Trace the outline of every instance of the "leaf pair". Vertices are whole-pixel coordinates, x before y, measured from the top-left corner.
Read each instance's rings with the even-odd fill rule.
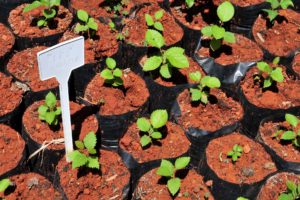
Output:
[[[292,181],[288,180],[287,180],[286,184],[287,188],[287,191],[279,195],[278,200],[295,200],[300,198],[300,184],[297,184]]]
[[[106,83],[110,84],[115,87],[117,87],[123,85],[122,74],[123,76],[122,70],[116,67],[116,61],[112,58],[108,58],[110,57],[106,58],[106,64],[107,68],[103,70],[100,74],[101,77],[104,78]]]
[[[89,16],[87,12],[83,10],[78,10],[77,13],[77,17],[81,22],[83,24],[76,24],[75,28],[75,32],[77,33],[84,32],[97,31],[98,29],[98,25],[94,18],[90,17]]]
[[[55,95],[51,92],[49,92],[46,96],[44,105],[39,106],[38,111],[39,115],[39,119],[45,121],[50,125],[58,125],[59,119],[60,114],[61,116],[61,109],[60,107],[56,107],[56,103],[57,101]]]
[[[283,9],[287,9],[289,6],[294,7],[293,1],[291,0],[266,0],[266,2],[270,3],[271,7],[271,9],[261,9],[268,14],[268,17],[271,22],[273,22],[273,21],[278,15],[279,14],[277,10],[278,9],[281,7]]]
[[[242,155],[243,151],[243,150],[242,146],[241,146],[237,144],[235,144],[232,149],[233,150],[230,150],[227,154],[228,157],[231,157],[233,162],[236,162],[238,158]]]
[[[164,12],[162,9],[154,13],[154,20],[153,17],[151,15],[147,14],[145,14],[145,20],[148,27],[153,27],[157,30],[163,32],[161,31],[165,31],[164,30],[162,23],[159,21],[163,16]]]

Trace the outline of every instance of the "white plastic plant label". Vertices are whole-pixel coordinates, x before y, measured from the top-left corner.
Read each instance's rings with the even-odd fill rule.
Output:
[[[71,124],[70,110],[69,103],[69,96],[68,81],[72,70],[84,65],[84,39],[82,36],[74,39],[69,40],[46,49],[42,51],[37,53],[38,60],[39,72],[41,80],[46,80],[55,77],[59,83],[60,101],[61,102],[62,116],[63,127],[65,144],[65,149],[67,154],[73,151],[73,142]]]

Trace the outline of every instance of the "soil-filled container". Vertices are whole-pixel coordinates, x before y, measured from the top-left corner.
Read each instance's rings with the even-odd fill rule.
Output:
[[[8,24],[7,19],[9,15],[9,12],[16,7],[20,5],[26,3],[28,3],[32,0],[0,0],[0,23]]]
[[[2,47],[0,50],[0,64],[1,62],[0,70],[2,71],[4,70],[4,66],[5,62],[12,51],[13,47],[15,43],[15,38],[11,31],[7,28],[4,24],[0,23],[0,36],[1,34],[0,41],[0,46]]]
[[[300,53],[299,53],[295,55],[292,65],[292,69],[300,76]]]
[[[37,24],[40,19],[43,18],[43,11],[44,7],[41,6],[32,10],[27,12],[23,12],[23,10],[27,4],[22,4],[11,11],[9,16],[8,21],[13,32],[16,36],[16,43],[18,49],[23,49],[36,46],[37,45],[48,45],[46,46],[55,45],[58,41],[58,40],[71,24],[73,17],[70,11],[61,5],[55,8],[57,13],[53,20],[49,21],[47,25],[40,28]]]

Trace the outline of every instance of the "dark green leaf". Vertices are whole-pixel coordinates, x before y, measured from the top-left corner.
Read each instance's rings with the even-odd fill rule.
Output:
[[[210,48],[214,51],[218,50],[221,46],[221,40],[212,39],[210,42]]]

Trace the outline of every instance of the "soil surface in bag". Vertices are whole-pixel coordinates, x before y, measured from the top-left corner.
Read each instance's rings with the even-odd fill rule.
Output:
[[[118,50],[118,42],[116,38],[116,33],[110,30],[109,26],[99,22],[97,19],[96,21],[98,25],[98,30],[94,35],[90,37],[86,34],[83,34],[84,38],[85,36],[85,41],[84,45],[85,49],[85,62],[86,64],[91,63],[93,63],[102,58],[107,56],[109,57],[116,53]],[[66,31],[60,40],[60,42],[61,42],[80,36],[80,35],[75,33],[74,28],[75,30],[75,26],[73,26],[71,30]]]
[[[2,57],[11,50],[14,45],[15,41],[15,39],[12,33],[11,32],[4,24],[0,23],[0,48],[0,58]]]
[[[261,145],[252,140],[247,137],[236,132],[213,140],[208,144],[206,151],[207,162],[209,167],[215,172],[218,177],[222,179],[231,183],[240,184],[249,184],[261,181],[263,178],[277,170],[275,164],[272,160],[271,156],[267,153]],[[235,144],[237,144],[243,147],[243,152],[240,158],[234,163],[232,161],[230,157],[227,157],[227,153],[232,150],[232,149]]]
[[[6,75],[0,72],[0,116],[11,113],[13,110],[19,106],[22,100],[23,93],[22,88],[20,88],[17,84],[13,82],[12,77]]]
[[[293,66],[292,66],[294,71],[300,75],[300,53],[298,54],[294,57]]]
[[[180,126],[171,122],[167,122],[166,126],[165,126],[158,130],[162,133],[162,139],[157,140],[153,139],[151,143],[145,147],[142,147],[140,143],[140,138],[147,133],[140,132],[135,123],[130,126],[127,131],[124,135],[120,140],[120,147],[129,153],[140,163],[159,159],[166,158],[173,158],[179,156],[188,151],[190,145],[189,141],[185,135],[184,131],[180,127]]]
[[[99,199],[103,200],[114,199],[122,199],[124,187],[129,183],[130,175],[128,170],[117,153],[104,150],[100,150],[100,170],[95,169],[93,170],[84,167],[79,169],[72,169],[71,163],[67,163],[64,156],[59,162],[57,168],[60,178],[60,183],[68,199]]]
[[[150,171],[141,177],[135,190],[133,195],[133,199],[144,199],[142,200],[151,199],[157,199],[170,200],[174,199],[179,200],[179,199],[188,200],[201,199],[212,200],[214,199],[204,182],[202,176],[198,174],[193,170],[181,170],[176,173],[176,177],[178,177],[181,179],[181,183],[179,192],[172,199],[171,193],[168,191],[167,184],[168,179],[167,179],[156,174],[157,168]]]
[[[123,34],[127,35],[126,39],[125,40],[126,42],[137,46],[145,46],[145,35],[147,31],[148,27],[145,20],[145,14],[150,14],[148,15],[154,16],[154,13],[162,9],[157,4],[153,4],[148,6],[144,6],[139,10],[137,11],[136,15],[133,19],[129,19],[125,20],[125,26],[123,29]],[[163,34],[166,46],[169,46],[178,42],[182,39],[184,33],[182,28],[177,24],[171,14],[165,11],[163,17],[159,20],[162,24],[164,29]]]
[[[300,48],[300,36],[299,32],[300,18],[300,14],[295,11],[288,9],[284,10],[279,10],[279,16],[274,20],[274,24],[270,23],[268,19],[260,15],[255,22],[252,29],[253,36],[256,42],[261,46],[267,50],[272,54],[278,56],[288,56],[296,50]]]
[[[218,89],[211,89],[210,92],[209,101],[206,105],[200,102],[191,102],[191,95],[190,90],[186,89],[181,93],[180,93],[177,99],[181,112],[182,113],[178,119],[178,123],[182,125],[186,130],[190,127],[196,128],[208,131],[213,132],[221,128],[232,124],[240,120],[243,116],[243,109],[240,103],[236,101],[231,97],[225,94],[222,90]]]
[[[291,126],[291,125],[284,121],[280,122],[274,122],[270,121],[261,125],[259,129],[259,133],[264,143],[268,145],[271,149],[275,151],[277,155],[278,155],[283,159],[290,162],[300,162],[300,154],[299,149],[296,148],[292,143],[292,141],[284,141],[280,140],[281,137],[284,132],[288,130],[293,130]],[[279,130],[283,131],[278,135],[278,139],[272,136]],[[297,127],[294,130],[299,130],[300,128],[300,122]]]
[[[14,130],[8,126],[4,125],[5,124],[0,124],[0,155],[1,159],[0,170],[0,175],[3,174],[16,167],[21,159],[23,155],[23,152],[25,148],[25,143],[21,136]]]
[[[129,70],[125,70],[122,77],[123,81],[123,86],[117,87],[113,87],[110,85],[106,84],[104,79],[100,75],[98,72],[93,79],[88,84],[85,91],[84,99],[91,103],[95,105],[101,105],[100,111],[100,115],[117,115],[127,113],[127,112],[136,110],[143,105],[147,100],[149,96],[149,92],[147,88],[144,80],[133,72]]]
[[[242,7],[252,6],[255,5],[265,2],[264,0],[242,0],[244,1],[236,0],[231,0],[230,2],[235,5]],[[219,5],[226,0],[213,0],[214,4]]]
[[[257,44],[252,41],[249,39],[241,35],[237,34],[235,34],[236,43],[227,43],[224,41],[220,49],[213,51],[210,48],[209,44],[210,40],[206,39],[202,39],[201,43],[202,47],[196,52],[198,56],[203,57],[210,57],[214,58],[216,63],[223,65],[227,65],[236,63],[245,62],[252,62],[262,60],[263,56],[263,52],[262,51]]]
[[[49,22],[48,26],[41,28],[37,27],[38,18],[43,16],[43,11],[44,7],[36,8],[28,12],[23,12],[24,7],[28,4],[22,4],[11,11],[8,20],[12,29],[14,33],[20,37],[34,38],[39,37],[43,37],[52,35],[63,32],[67,30],[72,21],[73,17],[70,11],[63,6],[59,6],[57,15],[53,21]]]
[[[286,181],[288,180],[292,181],[297,184],[300,184],[300,176],[295,174],[286,172],[281,172],[283,173],[279,173],[269,178],[265,184],[261,189],[257,197],[257,200],[277,200],[281,193],[283,193],[287,191]]]
[[[46,141],[49,142],[56,139],[62,138],[64,137],[62,123],[60,118],[59,126],[50,126],[44,121],[40,121],[38,111],[39,106],[44,104],[44,101],[39,101],[34,103],[29,107],[28,107],[23,116],[23,120],[22,120],[24,127],[26,131],[33,140],[38,143],[41,144]],[[92,115],[83,120],[81,115],[85,116],[82,112],[83,106],[70,101],[70,105],[71,121],[72,125],[73,135],[79,135],[79,133],[87,133],[91,131],[97,132],[98,128],[98,122],[95,116]],[[57,150],[64,148],[64,143],[60,144],[54,144],[47,147],[48,149]],[[57,105],[59,107],[59,101]]]
[[[259,71],[256,66],[253,66],[246,74],[245,78],[241,82],[241,87],[245,96],[248,101],[258,107],[273,109],[285,109],[296,106],[300,106],[300,80],[295,80],[290,76],[286,74],[284,67],[278,66],[282,68],[282,72],[284,76],[284,81],[280,83],[274,81],[272,86],[270,88],[262,89],[261,83],[254,81],[253,77],[259,73]]]
[[[43,50],[47,47],[37,46],[39,47],[30,48],[19,52],[14,54],[14,56],[12,57],[7,65],[7,70],[15,77],[23,83],[24,83],[29,86],[32,91],[36,92],[57,87],[58,83],[55,78],[53,78],[43,81],[40,80],[38,65],[37,60],[37,53]]]
[[[3,195],[3,193],[0,193],[0,198],[3,198],[7,200],[23,199],[40,200],[40,199],[47,200],[59,200],[63,199],[63,198],[60,193],[56,190],[54,188],[50,182],[44,177],[36,173],[27,173],[25,174],[21,174],[10,177],[9,178],[13,185],[8,188]]]

